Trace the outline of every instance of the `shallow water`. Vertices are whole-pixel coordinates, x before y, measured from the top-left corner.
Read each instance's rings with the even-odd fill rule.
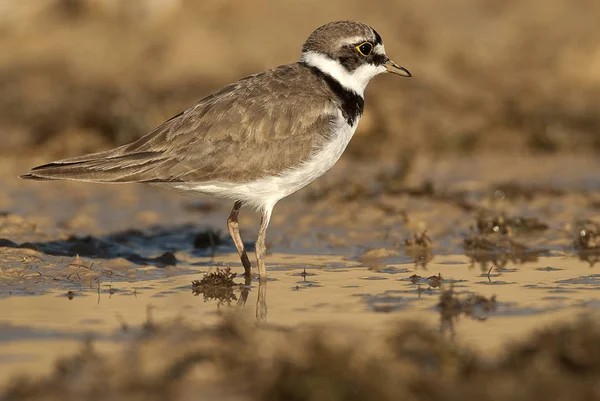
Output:
[[[17,371],[45,371],[54,359],[69,350],[75,350],[84,339],[92,335],[103,348],[110,349],[126,337],[125,328],[142,326],[149,317],[158,321],[178,317],[196,325],[209,325],[215,323],[221,314],[231,312],[253,317],[260,311],[267,309],[259,321],[292,326],[304,323],[327,323],[333,321],[350,326],[382,328],[402,318],[417,318],[438,325],[441,317],[438,308],[440,289],[431,287],[426,283],[412,283],[409,277],[416,273],[425,276],[439,272],[442,276],[442,288],[452,285],[459,296],[473,292],[489,297],[495,294],[498,300],[497,310],[478,319],[461,319],[455,326],[455,335],[476,348],[493,352],[508,339],[519,337],[542,323],[576,316],[584,310],[600,308],[600,273],[586,263],[567,257],[542,257],[537,262],[524,265],[509,265],[502,271],[483,275],[463,254],[437,257],[429,263],[426,271],[411,264],[389,264],[385,272],[375,272],[356,263],[332,256],[283,255],[275,254],[270,259],[273,267],[266,285],[253,280],[245,305],[240,301],[245,288],[241,279],[230,300],[204,300],[201,294],[197,296],[191,291],[191,281],[207,269],[191,269],[187,274],[165,275],[159,278],[129,282],[102,282],[98,288],[64,282],[46,289],[41,295],[11,295],[0,299],[0,308],[3,312],[0,346],[0,372],[4,379]],[[211,263],[222,266],[236,255],[220,255]],[[72,300],[66,293],[71,290]]]
[[[599,168],[597,161],[565,158],[562,163],[543,160],[503,164],[501,160],[419,161],[404,184],[412,190],[393,190],[394,182],[378,181],[368,167],[353,170],[347,165],[338,168],[321,182],[278,205],[268,236],[268,282],[262,285],[239,278],[224,300],[210,300],[192,291],[191,281],[228,264],[239,275],[243,271],[231,243],[223,231],[230,204],[208,199],[198,201],[143,186],[100,186],[65,183],[24,183],[13,178],[21,163],[4,166],[6,187],[0,199],[0,275],[0,382],[20,372],[47,372],[56,358],[78,349],[84,339],[93,337],[102,349],[112,350],[149,319],[159,321],[178,317],[196,325],[212,325],[225,313],[234,313],[263,322],[291,327],[304,323],[328,323],[382,330],[400,319],[419,319],[437,325],[462,342],[494,354],[508,339],[517,338],[542,325],[600,310],[600,272],[595,264],[599,254],[595,248],[584,251],[573,245],[577,237],[577,219],[592,219],[597,215],[600,181],[592,172]],[[476,211],[482,209],[538,219],[546,228],[525,229],[510,227],[509,246],[471,252],[464,249],[465,240],[477,230]],[[480,310],[447,324],[440,321],[440,292],[452,288],[459,297],[475,294],[498,299],[493,311]],[[248,210],[241,214],[242,237],[251,250],[258,218]],[[430,178],[436,185],[434,197],[413,190],[415,177]],[[426,230],[433,246],[407,246],[405,241]],[[522,185],[511,193],[504,182]],[[440,274],[442,286],[433,285]]]

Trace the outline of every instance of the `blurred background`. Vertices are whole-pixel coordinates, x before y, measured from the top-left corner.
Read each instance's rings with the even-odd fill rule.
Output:
[[[347,152],[354,158],[394,157],[407,152],[441,153],[506,152],[600,152],[600,30],[598,26],[599,0],[456,0],[448,2],[432,0],[371,2],[352,0],[278,2],[261,0],[247,2],[224,0],[1,0],[0,7],[0,154],[38,155],[42,152],[48,157],[64,157],[115,146],[138,137],[216,89],[249,74],[298,60],[302,43],[315,28],[331,20],[356,19],[372,25],[382,35],[389,55],[414,74],[411,80],[387,76],[375,78],[367,90],[365,116]]]
[[[0,0],[0,349],[0,385],[19,371],[32,379],[18,379],[1,400],[259,399],[396,400],[400,393],[411,399],[531,399],[536,398],[591,399],[598,394],[600,323],[600,219],[600,0],[300,0],[296,1],[166,0]],[[112,147],[134,140],[217,89],[250,74],[299,60],[302,44],[313,30],[329,21],[356,19],[372,25],[382,35],[389,57],[413,73],[411,80],[389,75],[375,78],[366,90],[366,111],[348,149],[334,169],[309,187],[277,205],[267,236],[269,276],[268,323],[288,327],[320,322],[343,328],[335,332],[297,330],[255,331],[255,324],[200,332],[180,329],[180,322],[207,328],[233,310],[244,317],[264,319],[267,308],[266,284],[241,282],[242,267],[225,225],[232,204],[215,198],[197,199],[142,185],[115,186],[59,182],[46,185],[16,178],[37,164]],[[240,218],[241,235],[252,254],[260,216],[244,209]],[[574,318],[583,312],[595,313],[590,321],[525,338],[531,329]],[[373,342],[391,324],[408,319],[424,320],[433,330],[411,324]],[[445,343],[430,334],[444,330],[456,337]],[[478,364],[477,359],[493,355],[500,358]],[[504,346],[522,337],[524,346]],[[123,354],[112,353],[122,343]]]

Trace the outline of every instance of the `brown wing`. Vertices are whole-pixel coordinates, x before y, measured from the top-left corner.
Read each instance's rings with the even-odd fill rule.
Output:
[[[336,115],[336,108],[327,89],[318,84],[317,78],[302,64],[289,64],[243,79],[205,98],[189,109],[167,121],[150,133],[134,142],[112,150],[59,161],[34,168],[25,178],[38,179],[64,179],[100,182],[196,182],[215,181],[242,182],[273,174],[306,160],[315,147],[319,147],[329,134]]]

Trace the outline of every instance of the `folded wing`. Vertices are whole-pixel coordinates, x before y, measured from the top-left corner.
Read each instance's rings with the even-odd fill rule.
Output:
[[[328,93],[311,90],[307,79],[317,79],[305,73],[301,64],[291,64],[243,79],[203,99],[194,106],[167,121],[148,134],[133,143],[106,151],[53,162],[35,168],[21,178],[43,180],[70,180],[113,183],[136,182],[206,182],[210,181],[243,182],[274,174],[298,164],[307,159],[313,150],[321,145],[331,133],[337,113]]]

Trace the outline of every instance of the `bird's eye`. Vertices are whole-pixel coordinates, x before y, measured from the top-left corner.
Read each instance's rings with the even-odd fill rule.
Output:
[[[360,54],[364,56],[368,56],[372,51],[373,50],[373,46],[372,44],[368,42],[365,42],[357,46],[356,47],[356,48]]]

